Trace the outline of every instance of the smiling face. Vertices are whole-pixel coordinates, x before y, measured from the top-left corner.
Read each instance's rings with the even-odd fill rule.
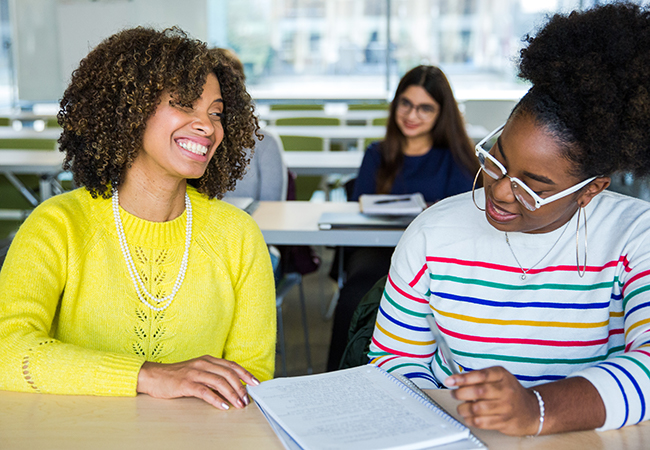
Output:
[[[397,100],[397,105],[395,117],[397,126],[407,139],[421,137],[429,135],[440,113],[440,106],[436,100],[421,86],[415,85],[411,85],[403,91]]]
[[[221,121],[224,107],[218,80],[214,74],[209,74],[200,97],[189,107],[174,104],[169,93],[163,93],[155,112],[146,123],[142,147],[130,170],[137,170],[152,178],[195,179],[203,175],[209,162],[223,138],[224,133]]]
[[[543,199],[573,186],[583,180],[572,175],[573,163],[562,156],[561,147],[558,141],[528,115],[518,114],[509,120],[498,141],[489,152],[507,169],[509,175],[520,179]],[[514,231],[532,233],[541,233],[553,231],[567,222],[581,205],[586,206],[592,198],[609,185],[607,178],[600,178],[574,193],[543,206],[534,211],[530,211],[517,200],[513,193],[510,180],[506,177],[496,180],[483,173],[486,202],[486,217],[490,224],[501,231]]]

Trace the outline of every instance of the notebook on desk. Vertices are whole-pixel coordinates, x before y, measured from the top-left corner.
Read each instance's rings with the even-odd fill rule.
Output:
[[[413,216],[373,216],[360,213],[348,213],[326,212],[321,215],[318,223],[319,229],[324,230],[348,228],[349,229],[359,228],[392,229],[405,229],[415,217]]]
[[[469,429],[452,417],[434,401],[407,380],[403,381],[376,366],[368,365],[334,372],[290,378],[279,378],[267,381],[258,386],[247,386],[248,392],[260,408],[286,449],[323,450],[327,449],[352,450],[390,449],[413,450],[436,448],[445,450],[484,449],[485,445],[470,433]]]

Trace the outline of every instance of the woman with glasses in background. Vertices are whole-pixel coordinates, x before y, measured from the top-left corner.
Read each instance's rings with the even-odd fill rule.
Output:
[[[357,201],[362,194],[403,194],[422,193],[427,203],[431,204],[449,196],[469,191],[472,186],[472,177],[478,168],[471,141],[466,132],[464,122],[448,81],[443,72],[438,67],[421,65],[412,69],[404,75],[399,84],[390,108],[385,139],[371,144],[367,149],[355,183],[351,200]],[[341,290],[335,313],[327,370],[337,370],[346,345],[351,318],[363,295],[382,277],[388,273],[393,248],[348,248],[344,250],[347,281]]]
[[[527,37],[528,46],[521,51],[520,76],[534,85],[514,109],[505,126],[494,131],[475,148],[484,188],[440,202],[419,216],[409,227],[395,251],[370,348],[371,362],[390,371],[404,374],[423,388],[454,387],[454,397],[462,401],[457,410],[469,425],[515,435],[536,435],[586,429],[612,429],[646,420],[649,414],[650,378],[650,204],[606,190],[612,173],[627,171],[639,176],[650,173],[650,52],[650,15],[646,10],[632,4],[616,4],[555,17],[534,37]],[[426,319],[431,313],[452,355],[446,359],[444,344],[437,345]]]

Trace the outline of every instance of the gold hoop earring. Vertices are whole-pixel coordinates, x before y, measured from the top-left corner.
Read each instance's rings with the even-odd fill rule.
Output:
[[[472,198],[473,202],[477,209],[483,212],[485,212],[485,209],[480,208],[476,202],[475,197],[475,188],[478,178],[482,171],[482,169],[479,169],[474,179],[472,190]]]
[[[587,219],[586,212],[583,206],[579,206],[578,216],[576,230],[576,263],[578,275],[582,278],[586,272],[587,266]],[[584,235],[584,266],[581,272],[579,257],[579,236],[580,216],[582,212],[584,216],[584,226],[585,230]]]

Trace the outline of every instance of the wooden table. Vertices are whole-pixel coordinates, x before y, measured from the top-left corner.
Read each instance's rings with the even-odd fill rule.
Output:
[[[284,448],[257,407],[253,405],[241,410],[220,411],[197,399],[157,400],[142,394],[133,398],[65,396],[0,391],[0,448],[9,450],[58,449],[70,450],[81,449],[119,449],[156,450],[176,448],[181,449],[249,449],[280,450]],[[650,424],[646,423],[619,430],[599,433],[594,431],[569,433],[535,438],[512,438],[493,431],[471,430],[492,449],[533,449],[570,450],[586,448],[625,450],[647,449],[650,441]],[[451,398],[449,391],[428,391],[441,405],[454,415],[456,401]]]

